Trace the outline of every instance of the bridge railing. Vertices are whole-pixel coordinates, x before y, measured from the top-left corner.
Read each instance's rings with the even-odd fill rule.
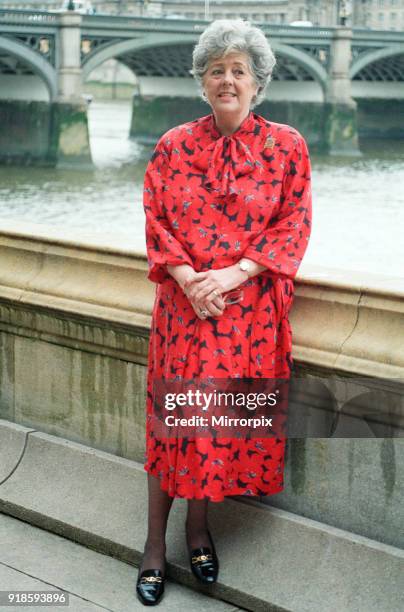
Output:
[[[367,42],[372,45],[375,46],[376,43],[404,43],[404,32],[402,31],[373,30],[365,29],[353,28],[353,39],[357,42]]]
[[[209,22],[205,20],[179,19],[170,19],[148,16],[118,15],[97,13],[93,15],[82,15],[83,24],[92,26],[99,25],[103,27],[108,24],[111,29],[121,26],[134,25],[138,27],[153,27],[153,29],[173,29],[185,31],[204,29]],[[311,37],[326,38],[331,37],[337,27],[319,27],[315,26],[301,27],[256,22],[265,33],[277,36],[291,36],[304,38]],[[0,8],[0,21],[14,23],[43,23],[56,22],[63,10],[50,11],[44,10],[4,9]],[[362,28],[353,28],[354,38],[360,40],[402,42],[404,38],[404,31],[374,30]]]
[[[0,9],[0,23],[6,23],[17,24],[19,23],[24,24],[28,23],[33,24],[56,23],[60,15],[60,12],[53,12],[37,10],[36,11],[11,9]]]
[[[92,15],[82,15],[82,21],[83,27],[99,27],[103,29],[121,29],[131,27],[138,29],[149,29],[163,31],[174,31],[189,32],[202,31],[210,23],[205,20],[177,19],[169,19],[158,17],[149,17],[126,15],[98,14]],[[26,24],[56,23],[62,11],[55,11],[8,9],[0,9],[0,22],[15,24],[19,23]],[[330,38],[335,28],[313,27],[297,27],[285,25],[259,23],[259,25],[268,36],[272,35],[278,37],[291,36],[295,38]]]
[[[160,31],[193,32],[202,32],[209,22],[205,20],[179,19],[168,19],[159,17],[105,14],[98,13],[94,15],[82,15],[82,25],[83,29],[99,28],[105,30],[115,30],[134,29]],[[260,28],[270,37],[300,39],[310,42],[314,40],[330,40],[337,27],[298,27],[287,25],[270,24],[257,22]],[[62,11],[7,9],[0,9],[0,23],[40,25],[45,24],[57,24]],[[373,30],[361,28],[353,28],[353,37],[356,42],[368,43],[371,47],[378,43],[404,43],[404,32]]]
[[[205,20],[177,19],[168,19],[157,17],[136,17],[128,15],[106,15],[99,14],[95,15],[83,15],[83,27],[106,27],[110,29],[132,26],[137,28],[164,31],[202,32],[210,22]],[[268,36],[301,38],[331,38],[334,28],[312,27],[306,27],[298,28],[293,26],[272,24],[266,24],[257,22],[257,24]]]

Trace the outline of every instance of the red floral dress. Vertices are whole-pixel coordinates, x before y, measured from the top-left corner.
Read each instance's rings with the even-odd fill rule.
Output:
[[[251,112],[232,136],[221,136],[212,114],[169,130],[158,142],[145,174],[144,199],[149,278],[157,284],[150,339],[147,404],[145,470],[160,479],[161,488],[171,496],[222,501],[226,495],[270,495],[283,490],[285,440],[278,438],[254,439],[197,437],[184,439],[155,437],[150,425],[153,403],[153,379],[254,378],[289,378],[291,365],[291,332],[288,316],[293,297],[293,281],[307,246],[311,228],[311,200],[310,161],[305,141],[298,131],[286,125],[273,123]],[[166,265],[190,264],[197,271],[222,268],[238,262],[243,256],[265,266],[266,270],[242,284],[244,301],[226,306],[223,316],[200,320],[179,286],[166,270]]]

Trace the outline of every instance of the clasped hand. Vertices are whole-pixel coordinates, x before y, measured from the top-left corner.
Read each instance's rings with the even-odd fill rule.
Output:
[[[200,272],[193,272],[188,276],[183,285],[183,291],[187,296],[197,315],[200,319],[204,319],[208,316],[213,316],[217,317],[222,315],[226,306],[222,294],[227,292],[237,287],[242,281],[239,270],[234,266],[230,266],[225,268]]]

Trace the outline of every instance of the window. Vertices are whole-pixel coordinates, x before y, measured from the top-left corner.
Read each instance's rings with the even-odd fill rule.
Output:
[[[396,23],[397,17],[397,13],[395,12],[391,12],[390,15],[390,21],[394,23],[395,21]]]
[[[379,13],[378,16],[378,20],[380,24],[383,24],[384,22],[384,13]]]
[[[378,0],[378,3],[379,7],[383,7],[384,5],[384,0]]]

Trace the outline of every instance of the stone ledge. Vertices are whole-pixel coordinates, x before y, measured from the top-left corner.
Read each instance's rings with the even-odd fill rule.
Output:
[[[92,307],[87,317],[83,308],[77,313],[78,305],[63,301],[56,303],[53,299],[53,307],[37,306],[30,304],[22,304],[0,297],[0,330],[10,335],[23,337],[100,355],[108,356],[143,365],[147,365],[148,343],[148,331],[149,317],[145,320],[135,313],[133,317],[134,322],[133,326],[121,321],[121,312]]]
[[[0,457],[0,485],[4,484],[17,468],[25,452],[28,433],[35,431],[34,429],[29,429],[14,423],[9,423],[6,421],[0,421],[1,434],[0,435],[1,442]]]
[[[95,239],[91,242],[63,238],[60,230],[47,236],[33,224],[10,224],[0,231],[0,285],[1,325],[3,330],[87,350],[112,354],[144,363],[147,352],[147,339],[154,296],[154,286],[146,279],[147,263],[145,255],[129,249],[108,245]],[[339,371],[388,378],[404,378],[404,346],[400,338],[404,324],[404,280],[391,277],[382,277],[309,266],[304,266],[296,282],[296,294],[291,316],[294,338],[294,357],[296,361]],[[142,336],[141,346],[134,348],[122,339],[121,332],[129,332],[132,338]],[[100,328],[112,330],[114,334],[98,333]]]
[[[255,611],[323,612],[327,610],[343,610],[349,612],[396,612],[404,607],[402,580],[404,568],[404,552],[396,548],[280,510],[263,506],[246,498],[227,499],[223,504],[211,504],[210,521],[221,563],[220,580],[214,587],[204,588],[197,584],[189,570],[183,532],[186,506],[185,500],[176,500],[170,517],[167,541],[168,549],[169,575],[177,581],[234,604]],[[23,459],[14,473],[0,488],[0,509],[4,512],[132,564],[140,562],[145,537],[147,501],[145,472],[140,464],[65,440],[27,429],[28,443]],[[14,425],[0,420],[0,460],[4,446],[1,441]],[[36,494],[32,495],[34,482]]]
[[[295,302],[291,314],[294,343],[294,356],[296,360],[312,365],[320,365],[329,369],[371,376],[402,379],[404,374],[404,354],[402,338],[402,331],[404,324],[404,302],[399,292],[394,294],[382,289],[378,291],[374,289],[354,288],[348,282],[345,287],[331,282],[319,284],[312,279],[300,281],[297,287]]]

